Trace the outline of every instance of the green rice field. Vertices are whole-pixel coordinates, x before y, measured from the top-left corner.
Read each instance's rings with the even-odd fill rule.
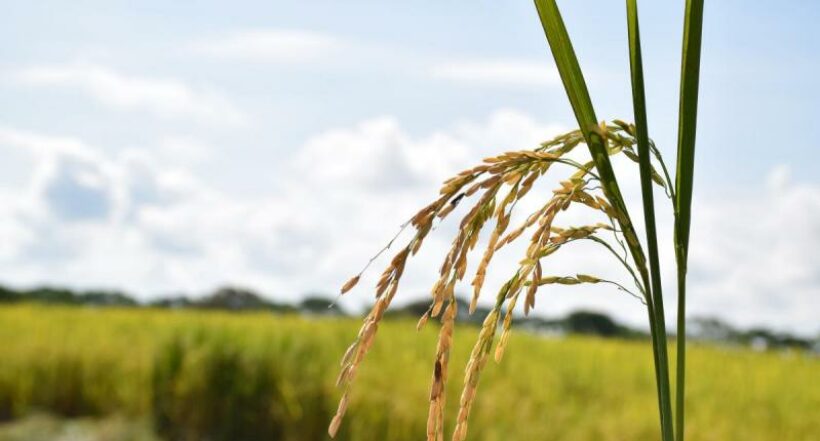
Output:
[[[341,393],[334,385],[341,355],[358,330],[359,320],[347,318],[312,318],[254,313],[235,314],[215,312],[15,305],[0,308],[0,440],[36,439],[19,433],[27,427],[70,422],[101,421],[103,427],[136,425],[142,435],[128,438],[170,440],[322,440]],[[488,363],[470,420],[469,440],[658,440],[658,420],[650,342],[573,337],[553,338],[514,332],[502,363]],[[691,345],[688,361],[687,440],[775,440],[806,441],[820,439],[820,359],[803,353],[762,352]],[[436,332],[434,324],[417,333],[414,321],[396,320],[382,324],[375,346],[356,379],[350,408],[337,438],[344,440],[416,440],[424,438]],[[449,421],[454,420],[465,362],[479,329],[463,326],[456,331],[447,400]],[[105,439],[127,439],[124,435]]]

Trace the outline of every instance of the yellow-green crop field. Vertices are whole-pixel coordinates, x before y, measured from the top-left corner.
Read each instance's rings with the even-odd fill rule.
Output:
[[[340,357],[359,328],[356,319],[313,319],[293,316],[137,309],[99,309],[21,305],[0,307],[0,419],[8,421],[39,411],[66,417],[111,417],[147,421],[164,440],[327,440],[326,429],[340,395],[334,385]],[[657,414],[649,343],[584,338],[554,339],[515,332],[501,364],[488,363],[471,419],[469,440],[657,440]],[[758,353],[693,345],[689,356],[687,440],[763,440],[806,441],[820,439],[820,359],[799,353]],[[414,322],[399,320],[383,324],[375,346],[358,375],[348,413],[337,437],[344,440],[416,440],[424,438],[429,383],[436,336],[435,325],[416,333]],[[455,336],[448,392],[449,421],[454,419],[464,364],[478,330],[464,326]]]

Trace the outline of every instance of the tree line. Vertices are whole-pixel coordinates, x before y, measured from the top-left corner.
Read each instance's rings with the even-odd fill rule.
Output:
[[[309,295],[297,303],[290,303],[273,301],[250,289],[231,286],[221,287],[204,296],[195,298],[182,295],[165,296],[142,302],[124,292],[115,290],[89,290],[81,291],[57,287],[40,287],[29,289],[15,289],[0,285],[0,304],[24,302],[99,307],[136,307],[180,309],[220,310],[237,312],[248,311],[266,311],[283,314],[287,313],[317,316],[358,316],[358,313],[350,312],[335,304],[331,297],[318,294]],[[820,335],[810,338],[760,327],[739,329],[718,318],[712,317],[696,317],[688,321],[689,336],[696,340],[735,346],[747,346],[758,350],[793,349],[820,353]],[[584,334],[610,338],[642,339],[649,338],[647,332],[624,325],[603,312],[582,310],[572,312],[563,317],[551,318],[533,316],[516,318],[520,328],[535,333],[551,335]],[[396,308],[388,313],[389,318],[418,317],[428,310],[429,301],[419,300]],[[473,315],[468,314],[468,303],[460,297],[457,301],[459,310],[457,316],[461,321],[479,326],[490,309],[479,306]]]

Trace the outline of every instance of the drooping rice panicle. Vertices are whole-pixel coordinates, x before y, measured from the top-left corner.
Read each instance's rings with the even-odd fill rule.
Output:
[[[457,310],[457,304],[454,297],[450,301],[442,317],[442,324],[440,331],[430,393],[430,402],[427,426],[427,439],[437,441],[444,439],[444,410],[446,402],[445,390],[448,373],[449,359]]]
[[[473,348],[465,370],[465,377],[456,424],[453,434],[453,441],[460,441],[466,439],[468,418],[476,395],[480,374],[486,364],[488,355],[491,350],[500,315],[500,310],[506,298],[511,286],[517,278],[517,273],[513,278],[507,281],[498,292],[495,305],[484,319],[477,341]]]
[[[335,435],[348,405],[350,387],[360,364],[373,344],[380,322],[395,296],[408,259],[417,253],[436,223],[445,219],[468,199],[476,198],[458,223],[459,228],[441,265],[438,278],[431,288],[431,305],[416,325],[419,329],[432,317],[440,317],[441,326],[434,360],[427,431],[429,441],[439,441],[444,435],[445,389],[457,309],[455,298],[455,285],[465,277],[469,253],[475,248],[488,221],[495,220],[472,283],[474,290],[470,305],[471,312],[476,307],[489,265],[496,251],[520,237],[528,228],[535,227],[529,238],[529,245],[514,278],[503,287],[504,294],[493,314],[497,322],[501,317],[501,306],[507,304],[495,358],[500,360],[509,339],[514,310],[521,292],[525,292],[524,309],[527,314],[535,303],[536,292],[544,279],[540,261],[570,242],[583,239],[605,242],[594,235],[599,231],[611,231],[617,238],[621,232],[612,225],[620,220],[619,213],[606,198],[592,161],[581,163],[562,157],[584,142],[583,134],[577,130],[555,138],[533,150],[507,152],[485,159],[483,163],[460,173],[444,182],[439,197],[416,213],[407,223],[416,231],[406,245],[398,251],[377,281],[375,292],[376,302],[366,317],[358,335],[342,360],[342,369],[337,382],[344,392],[328,432]],[[533,213],[514,231],[507,233],[514,207],[555,164],[572,169],[572,175],[553,190],[551,199]],[[468,366],[455,435],[466,434],[466,423],[480,372],[489,351],[483,345],[492,343],[495,333],[483,328],[474,352],[478,357]],[[575,204],[585,206],[602,214],[610,222],[562,228],[554,225],[557,215]],[[607,154],[616,155],[629,151],[634,141],[628,129],[614,124],[601,126],[607,133]],[[343,285],[341,292],[347,294],[360,280],[361,272]],[[589,277],[583,280],[563,278],[557,284],[593,283]],[[634,280],[636,270],[622,259]],[[634,294],[616,282],[610,282],[627,293]],[[395,238],[380,253],[389,248]],[[644,288],[637,282],[640,292]]]

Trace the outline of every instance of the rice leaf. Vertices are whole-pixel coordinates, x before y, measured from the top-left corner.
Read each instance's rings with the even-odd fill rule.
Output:
[[[606,145],[605,133],[600,129],[582,72],[555,0],[534,0],[537,10],[563,84],[580,128],[599,174],[604,192],[618,213],[618,220],[630,247],[630,251],[642,276],[645,275],[644,282],[648,285],[648,276],[644,254],[637,237],[610,161]]]
[[[640,37],[637,0],[627,0],[627,17],[632,91],[641,185],[643,206],[651,280],[652,309],[650,313],[650,321],[655,321],[657,353],[656,366],[658,378],[659,408],[663,440],[673,440],[672,414],[668,371],[668,358],[666,349],[665,314],[663,304],[661,276],[658,250],[652,182],[652,168],[650,160],[650,153]]]
[[[696,131],[703,11],[703,0],[686,0],[681,69],[681,77],[675,193],[675,241],[678,272],[677,350],[676,419],[676,436],[679,441],[683,441],[684,435],[685,372],[686,316],[686,278],[689,238],[690,229]]]

